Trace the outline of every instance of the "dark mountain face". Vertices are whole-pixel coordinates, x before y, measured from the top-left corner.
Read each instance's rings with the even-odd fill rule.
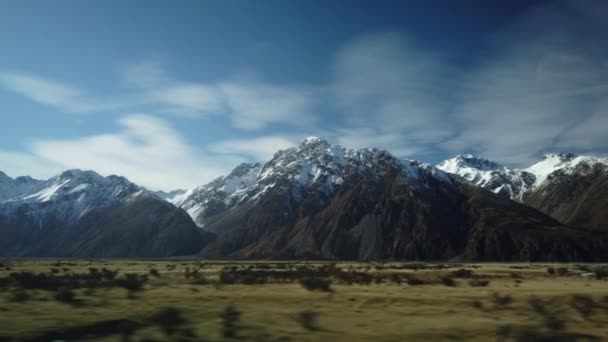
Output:
[[[570,153],[546,154],[533,165],[523,170],[510,169],[500,166],[495,170],[491,168],[499,164],[475,158],[464,159],[460,156],[443,162],[438,167],[448,172],[461,176],[475,185],[520,202],[538,209],[566,225],[593,231],[608,231],[608,210],[606,210],[608,202],[608,160],[589,156],[580,156]]]
[[[103,177],[93,172],[73,170],[44,181],[24,177],[13,179],[0,173],[0,257],[162,257],[199,254],[211,258],[274,259],[552,261],[608,261],[606,198],[608,187],[606,160],[588,157],[550,155],[524,171],[508,169],[490,161],[460,157],[442,164],[444,168],[458,175],[451,175],[422,162],[399,160],[386,151],[375,149],[349,150],[317,138],[308,138],[299,146],[278,152],[265,164],[242,164],[227,176],[195,189],[165,193],[152,193],[118,176]]]
[[[179,255],[189,255],[197,253],[206,241],[201,231],[193,222],[186,212],[162,200],[143,189],[121,177],[112,176],[103,178],[95,173],[74,170],[65,172],[47,181],[39,181],[32,190],[0,203],[0,256],[7,257],[163,257]]]
[[[571,226],[584,228],[596,231],[608,232],[608,165],[599,163],[595,164],[582,163],[570,170],[560,170],[553,172],[542,185],[522,198],[524,203],[538,209],[559,221]]]
[[[504,198],[455,178],[448,181],[429,172],[416,179],[403,179],[404,170],[398,164],[386,161],[374,164],[383,177],[370,177],[360,170],[344,171],[343,182],[335,192],[327,193],[311,190],[297,192],[294,197],[290,182],[283,178],[284,186],[276,186],[257,201],[248,201],[213,216],[205,227],[217,234],[217,239],[202,250],[203,256],[214,258],[223,257],[253,259],[265,258],[296,259],[384,260],[390,259],[411,260],[486,260],[509,261],[517,260],[540,261],[599,260],[608,258],[605,242],[590,233],[566,227],[534,209]]]

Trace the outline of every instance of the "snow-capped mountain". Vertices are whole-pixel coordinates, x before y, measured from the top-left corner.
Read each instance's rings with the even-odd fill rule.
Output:
[[[207,218],[218,212],[249,201],[254,201],[271,189],[277,189],[291,195],[296,201],[302,198],[304,192],[313,192],[328,197],[344,184],[345,174],[356,175],[367,180],[379,180],[392,170],[398,170],[402,182],[418,188],[428,186],[429,176],[447,182],[451,182],[447,174],[427,164],[416,161],[401,161],[382,149],[347,149],[341,146],[329,144],[326,140],[316,137],[308,137],[298,146],[277,152],[270,161],[264,164],[241,164],[228,175],[217,179],[205,185],[167,197],[170,202],[188,211],[199,226],[204,226]]]
[[[459,155],[451,159],[446,160],[436,166],[437,168],[446,172],[460,176],[478,186],[492,191],[497,194],[513,199],[518,199],[533,186],[536,179],[533,173],[523,170],[512,169],[496,162],[474,156],[469,154]]]
[[[521,201],[524,195],[533,191],[542,186],[546,181],[550,181],[558,171],[564,174],[574,174],[582,165],[591,167],[596,164],[603,164],[608,165],[608,159],[588,156],[581,156],[571,153],[557,153],[555,154],[546,154],[535,163],[527,168],[521,169],[510,168],[493,161],[469,155],[460,155],[442,162],[436,167],[446,172],[458,175],[478,186],[506,196],[512,199]]]
[[[18,189],[13,196],[7,198],[0,202],[0,215],[7,217],[18,214],[16,208],[21,208],[20,214],[24,213],[42,225],[42,220],[50,215],[64,224],[72,224],[91,210],[110,207],[125,201],[134,200],[137,196],[150,195],[144,189],[130,182],[125,177],[113,176],[103,177],[92,171],[70,170],[62,173],[45,181],[37,181],[29,182],[23,187],[15,187],[11,189]],[[13,182],[19,184],[19,178]]]
[[[539,161],[524,170],[536,176],[535,177],[534,187],[538,187],[553,176],[558,170],[565,174],[571,174],[576,173],[580,166],[586,166],[591,167],[597,164],[604,165],[608,165],[608,158],[600,158],[589,156],[581,156],[571,153],[554,153],[552,154],[546,154],[538,160]]]
[[[386,151],[374,148],[348,149],[315,137],[308,137],[298,146],[277,152],[268,163],[242,163],[229,174],[197,188],[167,192],[151,192],[118,176],[104,177],[92,171],[69,170],[47,180],[37,180],[27,177],[11,178],[0,172],[0,256],[59,257],[157,257],[199,254],[211,258],[352,259],[463,260],[538,260],[595,261],[608,259],[608,240],[589,230],[608,229],[608,215],[605,209],[608,198],[608,166],[605,159],[567,155],[548,155],[528,169],[519,170],[468,155],[459,156],[436,167],[418,161],[400,160]],[[514,197],[519,203],[504,198]]]
[[[0,195],[0,255],[19,256],[124,256],[133,255],[166,256],[184,252],[180,245],[174,245],[170,237],[180,231],[195,242],[200,239],[200,233],[186,213],[166,202],[157,198],[154,194],[120,176],[113,176],[104,177],[92,171],[70,170],[45,180],[35,180],[28,177],[19,177],[14,179],[0,173]],[[170,238],[166,245],[156,245],[160,233],[170,227],[175,231],[163,233],[165,238]],[[194,250],[185,248],[190,254],[201,246],[197,244]],[[111,242],[122,242],[116,245]],[[121,217],[120,223],[115,221]]]
[[[11,198],[27,193],[31,193],[31,192],[41,188],[44,182],[39,180],[34,179],[28,176],[24,176],[18,177],[14,179],[10,177],[1,171],[0,172],[0,202],[5,200]]]

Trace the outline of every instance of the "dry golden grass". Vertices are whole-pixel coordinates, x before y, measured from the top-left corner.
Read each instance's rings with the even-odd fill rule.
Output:
[[[148,274],[152,267],[160,273],[160,277],[151,276],[144,289],[134,298],[128,298],[126,290],[118,287],[76,289],[77,304],[68,304],[56,301],[52,290],[26,290],[31,299],[20,302],[11,301],[15,285],[0,287],[0,338],[32,339],[50,331],[63,331],[104,321],[125,319],[145,325],[129,338],[133,341],[155,340],[212,341],[226,340],[222,334],[222,313],[231,303],[242,313],[236,327],[239,340],[270,341],[490,341],[497,340],[497,334],[506,336],[505,340],[521,339],[533,341],[542,337],[556,339],[563,338],[608,340],[608,281],[582,277],[579,273],[587,273],[583,265],[515,264],[448,264],[443,268],[411,270],[406,263],[371,264],[365,263],[338,263],[337,268],[379,275],[399,274],[413,275],[432,284],[416,285],[399,284],[389,281],[367,285],[346,285],[334,280],[332,284],[333,292],[308,291],[297,282],[248,285],[215,285],[222,268],[234,266],[245,268],[256,263],[205,262],[191,261],[164,261],[64,260],[57,265],[55,260],[0,261],[0,277],[8,278],[10,273],[24,271],[50,274],[51,268],[59,269],[58,273],[89,273],[89,267],[116,269],[122,274],[129,273]],[[178,309],[187,321],[174,336],[168,337],[159,326],[148,324],[154,314],[166,307]],[[484,287],[469,286],[470,279],[455,278],[455,286],[444,286],[440,279],[451,272],[462,268],[472,270],[476,278],[488,279],[491,283]],[[183,276],[187,267],[191,268],[201,264],[200,272],[210,283],[202,286]],[[315,313],[317,329],[307,329],[301,323],[300,314],[306,311]],[[118,334],[96,338],[96,331],[73,340],[119,341],[123,338]],[[546,272],[549,267],[567,267],[569,275],[551,276]],[[257,263],[274,269],[274,263]],[[602,265],[586,265],[591,268],[606,267]],[[312,267],[319,264],[303,263]]]

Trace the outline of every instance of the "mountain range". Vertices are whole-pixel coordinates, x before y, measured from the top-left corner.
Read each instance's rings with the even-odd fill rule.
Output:
[[[247,163],[237,166],[231,173],[196,188],[169,192],[152,192],[118,176],[103,177],[92,171],[71,170],[46,180],[36,180],[26,176],[13,179],[0,172],[0,257],[166,257],[190,255],[208,258],[257,259],[403,260],[586,261],[608,260],[608,216],[605,212],[608,202],[608,159],[552,153],[526,169],[514,169],[473,155],[460,155],[434,166],[417,161],[402,160],[381,149],[347,149],[310,136],[296,147],[279,151],[266,163]]]

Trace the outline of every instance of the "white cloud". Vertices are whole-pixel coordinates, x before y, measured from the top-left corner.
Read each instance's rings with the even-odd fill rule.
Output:
[[[153,91],[151,95],[159,102],[178,107],[185,110],[198,112],[202,114],[217,114],[224,109],[224,100],[221,93],[215,87],[202,84],[181,84],[177,85],[173,85],[157,90]]]
[[[211,151],[223,154],[228,154],[245,155],[251,157],[257,161],[265,162],[271,159],[274,154],[279,150],[288,148],[297,145],[297,141],[293,139],[280,136],[268,136],[249,139],[244,139],[224,140],[210,146],[209,149]]]
[[[555,142],[560,141],[559,148],[566,150],[588,148],[608,148],[607,140],[600,138],[604,133],[579,123],[591,114],[598,101],[608,93],[607,83],[608,69],[603,59],[594,53],[593,42],[602,37],[589,32],[584,17],[551,7],[543,7],[526,16],[495,38],[497,54],[462,80],[464,87],[460,92],[453,114],[458,124],[458,135],[443,144],[446,148],[455,153],[465,150],[473,151],[491,158],[516,164],[527,164],[543,151],[555,149]],[[608,112],[597,113],[596,124]],[[579,127],[577,132],[568,132],[574,127]],[[526,39],[521,39],[521,32],[526,33]],[[581,139],[585,133],[587,138]]]
[[[414,144],[409,145],[405,143],[402,135],[398,133],[379,133],[373,129],[367,128],[351,128],[347,129],[338,130],[337,139],[337,143],[345,147],[354,149],[375,147],[384,149],[398,157],[406,157],[414,155],[422,150],[419,144]]]
[[[118,99],[98,100],[85,95],[82,90],[54,81],[26,74],[5,72],[0,74],[0,85],[6,89],[26,97],[33,101],[46,105],[54,107],[64,112],[79,113],[102,111],[119,108],[129,105],[122,99]]]
[[[56,107],[72,112],[86,111],[89,109],[87,105],[81,102],[81,94],[79,90],[69,87],[59,83],[46,80],[32,76],[13,73],[0,73],[0,84],[7,89],[29,98],[34,101],[44,104]]]
[[[177,80],[169,76],[159,63],[150,62],[133,66],[125,71],[125,79],[127,83],[140,88],[149,103],[168,107],[161,111],[183,116],[185,114],[190,116],[205,117],[215,114],[223,114],[227,115],[235,128],[246,130],[259,130],[274,124],[302,127],[311,127],[316,123],[315,108],[319,101],[320,94],[311,87],[299,85],[295,86],[279,85],[263,82],[250,78],[228,78],[213,82],[185,82]]]
[[[139,184],[155,189],[172,190],[178,188],[186,188],[201,185],[227,172],[244,159],[233,157],[209,155],[191,146],[165,121],[151,116],[143,115],[130,115],[119,120],[123,129],[120,133],[103,134],[71,140],[38,140],[31,144],[32,152],[36,155],[66,168],[92,169],[105,175],[112,174],[122,175]]]
[[[219,86],[225,97],[226,103],[230,110],[233,125],[237,128],[248,130],[255,130],[263,128],[271,124],[280,124],[299,127],[310,127],[316,120],[313,110],[317,101],[312,91],[303,87],[294,87],[274,85],[253,81],[223,81]]]
[[[557,146],[561,148],[572,149],[587,151],[597,151],[606,152],[604,148],[608,147],[608,136],[607,132],[608,126],[608,103],[604,103],[597,108],[595,113],[564,132],[558,139]]]
[[[386,148],[398,155],[411,155],[445,139],[450,133],[450,120],[445,115],[450,96],[445,94],[445,83],[450,70],[432,55],[424,52],[405,36],[394,33],[380,33],[361,37],[351,42],[338,54],[333,68],[334,78],[332,85],[331,101],[344,114],[346,125],[341,131],[343,136],[338,139],[342,144],[353,146],[376,146]]]
[[[27,175],[39,179],[45,179],[52,175],[56,174],[62,171],[61,166],[43,159],[36,155],[25,152],[13,152],[0,150],[0,164],[3,172],[12,177],[24,176]]]
[[[148,62],[131,65],[123,70],[123,77],[126,84],[137,88],[148,89],[158,87],[171,81],[171,79],[159,61],[150,61]]]

